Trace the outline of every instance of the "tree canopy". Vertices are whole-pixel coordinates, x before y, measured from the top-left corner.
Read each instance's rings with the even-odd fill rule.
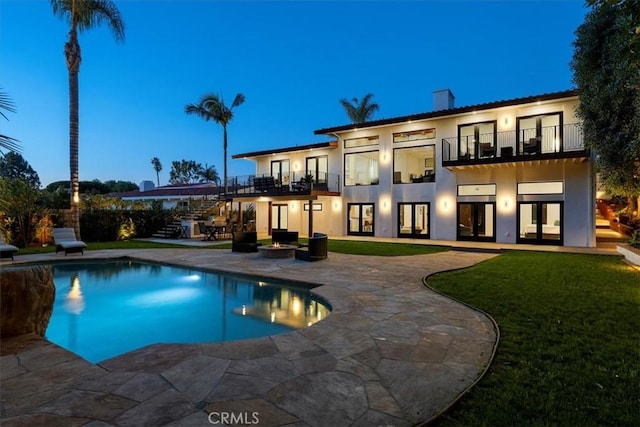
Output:
[[[637,1],[591,1],[593,8],[587,15],[584,22],[576,31],[575,49],[571,65],[580,100],[577,114],[582,120],[586,146],[595,152],[599,171],[603,184],[609,193],[626,195],[632,198],[640,196],[640,97],[639,24],[640,14]]]
[[[192,160],[183,160],[179,161],[173,161],[171,170],[169,175],[170,177],[169,181],[173,184],[182,183],[211,182],[217,181],[219,179],[217,171],[213,166],[204,167],[199,163]]]
[[[225,104],[222,96],[214,94],[207,94],[203,96],[197,104],[189,104],[185,106],[185,113],[190,115],[194,114],[202,118],[206,121],[212,120],[219,124],[223,127],[224,181],[224,186],[225,192],[228,192],[227,156],[228,146],[227,126],[234,116],[233,109],[239,106],[245,102],[245,96],[241,93],[237,93],[230,107]]]
[[[379,105],[376,103],[371,101],[374,95],[372,93],[368,93],[360,100],[354,97],[351,101],[344,98],[340,100],[340,102],[352,123],[358,124],[366,122],[370,120],[375,112],[379,109]]]
[[[10,151],[2,157],[0,157],[0,176],[3,178],[17,178],[22,180],[38,190],[41,184],[37,173],[22,156],[22,155],[14,151]]]

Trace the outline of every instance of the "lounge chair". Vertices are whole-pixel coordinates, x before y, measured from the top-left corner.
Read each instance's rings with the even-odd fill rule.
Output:
[[[5,244],[2,237],[0,235],[0,258],[9,258],[13,259],[14,254],[18,252],[18,248],[15,246],[7,244]]]
[[[75,253],[79,252],[83,255],[83,251],[87,246],[85,243],[76,239],[75,233],[73,228],[54,228],[53,231],[54,240],[56,245],[56,254],[60,251],[64,251],[65,256],[69,253]]]
[[[308,245],[304,247],[295,250],[295,259],[309,261],[315,261],[322,260],[327,258],[327,247],[328,239],[326,234],[320,233],[314,233],[313,236],[308,239]]]

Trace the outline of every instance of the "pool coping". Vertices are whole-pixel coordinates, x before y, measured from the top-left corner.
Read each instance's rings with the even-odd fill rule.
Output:
[[[449,407],[483,375],[492,359],[499,333],[490,316],[426,288],[422,280],[436,272],[468,267],[497,255],[452,251],[400,257],[373,257],[330,253],[328,259],[314,264],[292,259],[265,259],[256,254],[238,254],[219,249],[149,249],[89,251],[73,260],[111,259],[123,257],[226,273],[236,273],[301,282],[300,277],[314,277],[303,282],[322,285],[312,290],[331,303],[332,313],[323,321],[304,329],[263,338],[216,344],[155,344],[93,365],[43,339],[21,336],[3,343],[3,349],[14,346],[15,353],[2,355],[1,413],[3,425],[17,425],[24,422],[49,424],[63,419],[69,425],[97,420],[114,425],[210,425],[208,416],[222,414],[250,417],[256,411],[261,425],[357,425],[372,424],[413,425],[427,422]],[[72,261],[49,253],[22,257],[18,265],[29,262]]]

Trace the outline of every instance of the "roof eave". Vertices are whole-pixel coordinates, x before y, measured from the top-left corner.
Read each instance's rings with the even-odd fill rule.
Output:
[[[414,121],[438,118],[472,112],[536,102],[540,102],[573,97],[577,97],[577,91],[574,89],[569,90],[525,97],[466,106],[448,109],[391,118],[377,120],[359,124],[351,124],[334,127],[315,130],[313,134],[322,135],[335,135],[336,133],[353,131],[361,129],[382,126],[410,121]]]

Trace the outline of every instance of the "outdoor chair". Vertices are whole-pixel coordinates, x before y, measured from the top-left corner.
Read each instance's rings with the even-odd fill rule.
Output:
[[[272,230],[272,243],[277,243],[282,244],[293,245],[298,246],[298,238],[299,234],[297,231],[277,230]]]
[[[53,233],[54,241],[56,245],[56,253],[64,250],[65,256],[69,253],[75,253],[79,252],[83,255],[83,251],[87,246],[85,243],[76,239],[75,233],[73,228],[54,228]]]
[[[212,239],[213,238],[217,240],[215,234],[215,227],[206,225],[204,221],[198,221],[198,225],[199,229],[201,235],[203,235],[203,241],[208,241]]]
[[[540,151],[540,147],[541,139],[540,137],[536,137],[534,138],[530,138],[528,142],[524,142],[523,147],[523,153],[526,154],[538,154]]]
[[[7,244],[5,244],[2,237],[0,235],[0,258],[9,258],[13,259],[14,254],[18,252],[18,248],[15,246]]]
[[[307,246],[299,248],[295,250],[295,259],[307,261],[315,261],[322,260],[327,258],[327,250],[328,238],[326,234],[320,233],[314,233],[312,237],[309,237]]]
[[[257,232],[250,232],[236,231],[232,233],[232,252],[258,252],[258,248],[261,244],[257,242]]]

